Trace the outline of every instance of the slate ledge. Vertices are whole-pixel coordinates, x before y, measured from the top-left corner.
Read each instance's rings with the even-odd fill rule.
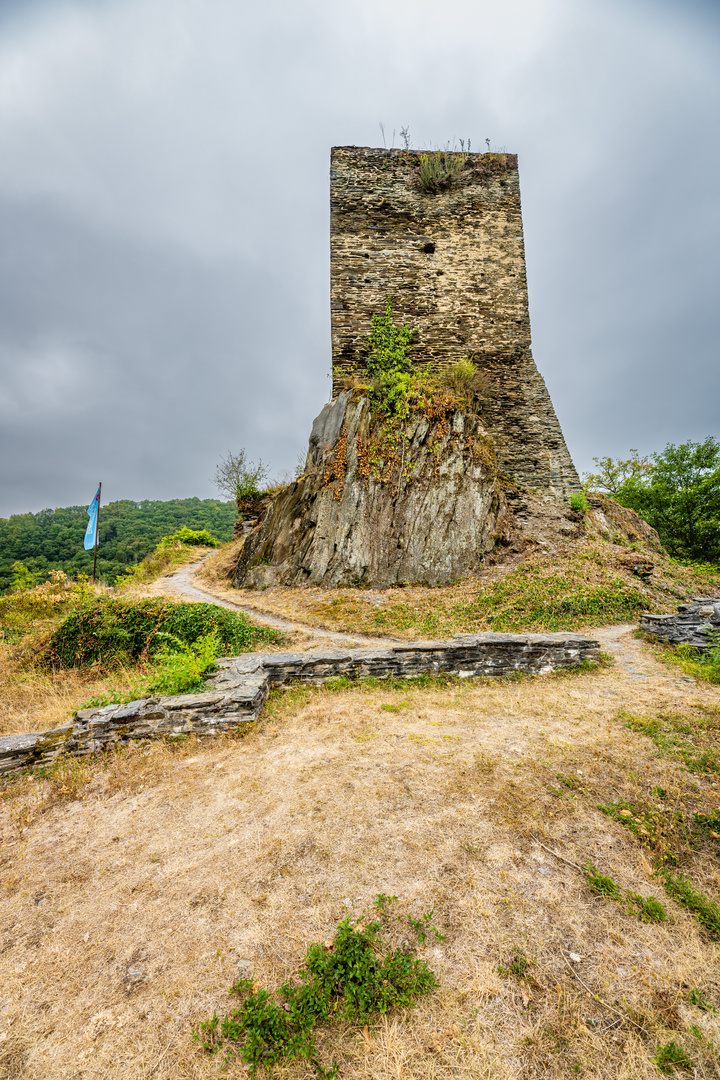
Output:
[[[539,634],[460,634],[450,640],[400,643],[387,647],[290,653],[254,653],[217,660],[217,670],[208,680],[212,687],[200,693],[146,698],[121,705],[82,710],[61,727],[48,731],[0,737],[0,775],[30,766],[46,766],[63,753],[86,756],[130,740],[178,736],[186,734],[211,735],[249,725],[257,719],[270,688],[294,679],[320,684],[332,677],[411,677],[426,673],[449,673],[463,677],[504,675],[514,672],[541,674],[599,658],[599,642],[581,635],[569,633]]]
[[[640,616],[639,627],[643,632],[673,644],[688,644],[704,650],[713,642],[711,635],[720,633],[720,596],[714,597],[695,597],[693,601],[678,606],[677,614],[662,614],[658,615],[644,614]]]

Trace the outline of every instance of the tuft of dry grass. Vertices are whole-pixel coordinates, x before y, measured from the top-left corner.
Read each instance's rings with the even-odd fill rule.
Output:
[[[376,894],[396,895],[397,931],[429,910],[445,941],[429,940],[423,953],[441,986],[409,1013],[390,1014],[360,1030],[332,1024],[318,1041],[322,1062],[339,1061],[342,1077],[414,1080],[456,1076],[658,1078],[654,1055],[673,1040],[703,1076],[718,1075],[720,1036],[717,949],[691,913],[660,892],[651,846],[625,825],[597,809],[599,803],[677,800],[686,814],[714,812],[718,801],[714,775],[693,772],[619,715],[696,714],[719,706],[716,688],[685,683],[655,661],[649,649],[628,633],[605,639],[617,662],[594,672],[505,682],[446,680],[427,686],[362,685],[349,689],[293,688],[273,696],[265,720],[244,738],[142,745],[74,765],[72,773],[5,780],[0,786],[0,973],[0,1076],[18,1080],[240,1077],[244,1066],[204,1056],[190,1034],[200,1022],[233,1006],[227,990],[240,974],[251,972],[262,986],[277,987],[297,971],[308,942],[328,940],[341,918],[369,915]],[[643,922],[628,906],[592,891],[579,867],[589,861],[627,892],[661,897],[669,916],[664,923]],[[720,871],[709,846],[679,848],[683,872],[712,898],[720,896]],[[277,1072],[289,1079],[309,1076],[307,1065],[293,1064]]]

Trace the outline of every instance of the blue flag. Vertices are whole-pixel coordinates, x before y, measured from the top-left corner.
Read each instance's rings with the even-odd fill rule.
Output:
[[[94,548],[99,508],[100,496],[100,487],[99,487],[94,498],[88,507],[87,512],[89,516],[89,520],[84,540],[84,550],[90,550]]]

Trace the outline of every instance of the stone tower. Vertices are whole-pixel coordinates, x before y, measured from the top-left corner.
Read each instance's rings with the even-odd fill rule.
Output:
[[[462,171],[449,185],[433,192],[422,189],[421,152],[336,146],[331,158],[331,305],[334,398],[341,392],[348,376],[364,370],[364,342],[370,332],[372,315],[382,313],[388,296],[392,298],[395,321],[418,329],[412,352],[416,364],[442,367],[469,356],[487,380],[480,418],[494,441],[501,471],[529,489],[541,489],[562,498],[579,489],[579,481],[549,395],[532,357],[517,157],[509,154],[465,154]]]

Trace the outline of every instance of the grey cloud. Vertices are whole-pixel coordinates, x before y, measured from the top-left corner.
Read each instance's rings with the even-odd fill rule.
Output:
[[[470,136],[478,150],[486,137],[520,155],[534,348],[579,468],[590,468],[592,456],[718,434],[717,281],[720,69],[712,6],[645,0],[580,4],[566,0],[516,0],[504,5],[420,0],[410,9],[397,0],[350,3],[272,1],[260,7],[219,0],[211,8],[197,0],[110,0],[97,4],[40,5],[0,34],[0,411],[3,497],[0,514],[80,501],[102,473],[110,498],[213,494],[208,478],[220,453],[243,445],[281,471],[291,467],[327,394],[329,380],[328,163],[332,143],[380,144],[379,119],[389,133],[409,122],[414,146]]]

